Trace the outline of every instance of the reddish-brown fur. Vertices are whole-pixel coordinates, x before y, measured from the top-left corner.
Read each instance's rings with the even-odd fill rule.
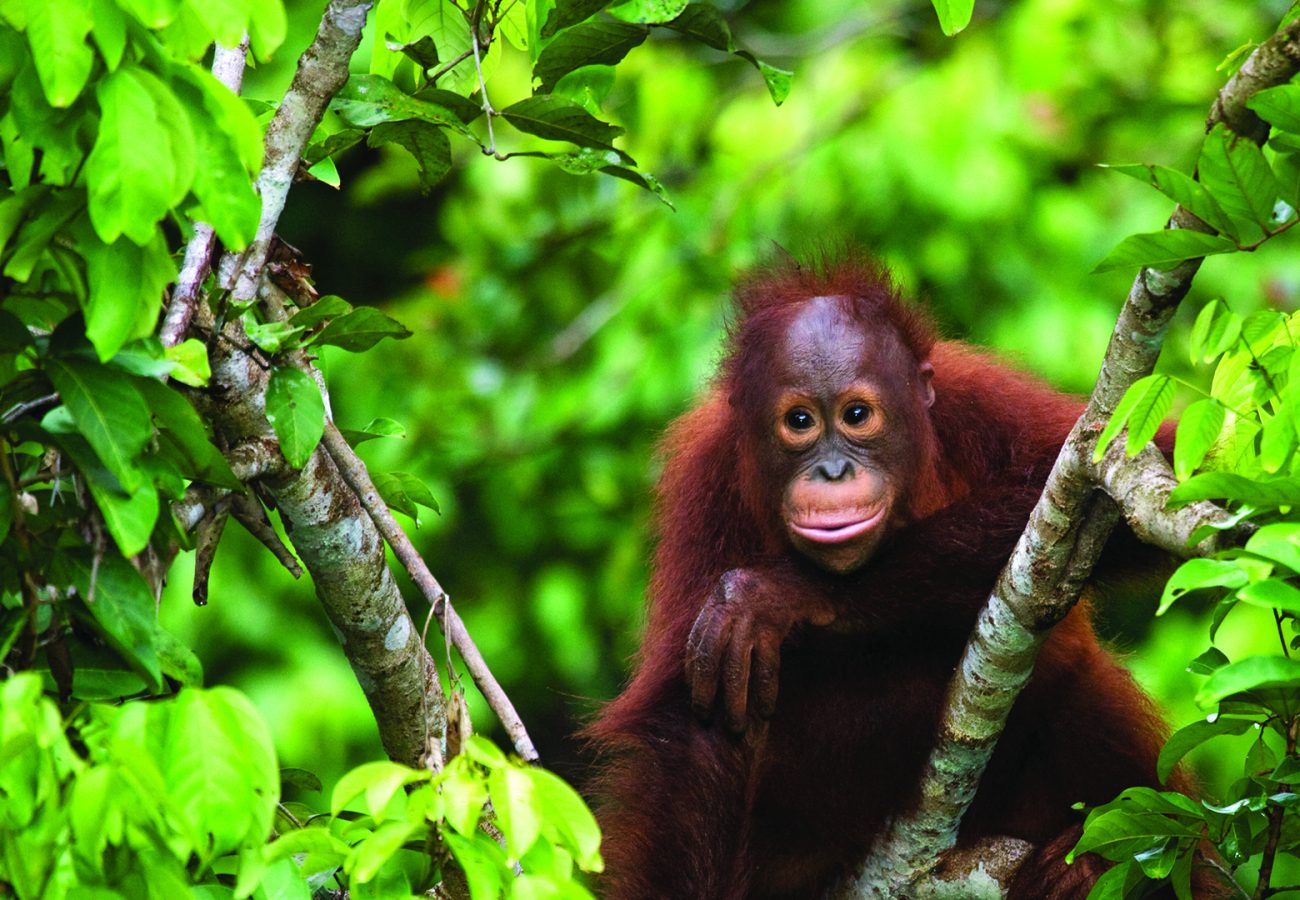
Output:
[[[790,267],[761,275],[739,289],[739,317],[716,389],[672,427],[664,443],[665,469],[658,493],[657,536],[646,632],[632,682],[587,731],[608,762],[599,786],[609,898],[814,898],[865,853],[890,816],[912,804],[948,680],[977,614],[1023,527],[1080,404],[962,344],[936,341],[926,317],[900,302],[885,273],[870,263],[848,262],[820,271]],[[894,328],[919,359],[933,361],[936,399],[917,452],[922,457],[916,503],[923,517],[893,534],[864,568],[844,576],[818,570],[793,552],[773,510],[774,489],[760,475],[771,361],[793,312],[809,297],[832,295],[860,298],[858,320],[864,329]],[[1014,896],[1083,898],[1102,866],[1089,858],[1067,868],[1063,858],[1078,835],[1074,802],[1101,804],[1129,785],[1157,785],[1155,763],[1163,731],[1145,696],[1097,644],[1085,613],[1076,610],[1052,632],[962,826],[962,840],[1003,834],[1027,839],[1041,848],[1023,869]],[[830,603],[838,613],[836,627],[796,629],[782,651],[776,714],[739,736],[693,717],[683,667],[688,633],[721,575],[737,567],[760,570],[798,618],[803,604]]]

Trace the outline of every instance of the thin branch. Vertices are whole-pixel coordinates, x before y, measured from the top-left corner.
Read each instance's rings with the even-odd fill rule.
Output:
[[[1254,530],[1251,525],[1238,522],[1236,517],[1218,505],[1205,501],[1193,503],[1177,509],[1167,509],[1169,496],[1178,483],[1165,458],[1152,444],[1130,459],[1124,454],[1123,441],[1114,441],[1101,461],[1092,466],[1092,476],[1118,504],[1128,524],[1138,538],[1181,558],[1210,555],[1221,550],[1240,545]],[[1197,531],[1208,526],[1218,529],[1192,547],[1190,540]]]
[[[215,246],[215,232],[211,225],[204,222],[196,222],[192,236],[186,247],[181,271],[172,293],[172,297],[159,333],[160,340],[164,347],[171,347],[183,340],[188,329],[202,284],[210,268]],[[237,48],[226,48],[218,44],[214,53],[212,74],[237,96],[241,91],[250,38],[245,34]]]
[[[484,5],[483,0],[479,0],[471,17],[469,23],[471,34],[471,46],[482,99],[482,108],[484,112],[488,136],[488,145],[483,151],[485,155],[498,156],[494,135],[492,120],[497,114],[490,102],[483,73],[480,53],[479,30]]]
[[[384,538],[428,602],[441,623],[444,632],[460,654],[476,685],[506,730],[520,756],[530,762],[537,762],[539,757],[523,723],[509,699],[492,674],[461,620],[452,607],[448,597],[390,511],[372,482],[364,465],[332,422],[327,422],[322,441],[346,481],[352,488]]]

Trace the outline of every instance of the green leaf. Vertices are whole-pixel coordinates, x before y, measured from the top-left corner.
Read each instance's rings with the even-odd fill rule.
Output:
[[[1198,474],[1179,486],[1170,494],[1169,505],[1175,507],[1200,500],[1229,500],[1260,508],[1271,508],[1300,505],[1300,478],[1251,479],[1234,473],[1217,471]]]
[[[413,519],[418,527],[419,523],[418,504],[431,509],[436,513],[440,512],[439,505],[426,485],[417,477],[405,472],[392,472],[373,475],[374,484],[388,507],[403,513]]]
[[[180,467],[186,476],[235,491],[244,491],[244,486],[235,476],[221,452],[211,443],[203,421],[188,400],[173,388],[152,379],[141,379],[135,383],[145,398],[161,432],[159,436],[164,447],[170,442],[176,447],[180,458]]]
[[[1159,418],[1151,428],[1150,420],[1155,412],[1162,418],[1172,400],[1172,383],[1168,376],[1153,374],[1137,380],[1126,391],[1099,437],[1093,456],[1094,462],[1100,460],[1112,440],[1134,417],[1138,417],[1136,427],[1145,432],[1150,426],[1150,434],[1138,444],[1139,450],[1159,427]],[[1135,452],[1132,448],[1134,442],[1131,434],[1126,445],[1130,456]]]
[[[429,774],[388,760],[363,764],[347,772],[340,778],[331,795],[331,814],[337,816],[349,804],[358,798],[363,798],[359,810],[379,819],[396,793],[405,786],[426,779]]]
[[[609,8],[610,14],[626,22],[655,25],[667,23],[682,13],[688,4],[687,0],[626,0]]]
[[[1300,590],[1279,579],[1269,579],[1249,584],[1241,588],[1236,595],[1238,599],[1259,607],[1276,609],[1293,614],[1300,615]]]
[[[1235,243],[1221,236],[1182,229],[1167,229],[1159,232],[1131,235],[1124,240],[1093,268],[1093,274],[1128,268],[1147,267],[1159,270],[1167,270],[1186,260],[1222,253],[1232,252],[1238,249]]]
[[[318,298],[312,305],[301,308],[288,320],[288,324],[295,329],[308,330],[328,320],[351,312],[353,308],[347,301],[336,295],[325,295]]]
[[[1300,524],[1289,522],[1284,523],[1275,523],[1263,526],[1248,539],[1245,548],[1249,552],[1287,567],[1293,573],[1300,573]]]
[[[513,871],[509,868],[505,853],[493,840],[480,832],[465,836],[452,832],[446,832],[443,837],[466,877],[470,890],[471,897],[495,898],[505,896],[511,884],[515,883]]]
[[[264,62],[269,60],[276,49],[282,45],[287,35],[288,26],[286,12],[282,0],[254,0],[250,4],[251,13],[248,25],[251,49],[257,59]]]
[[[176,696],[170,719],[164,756],[158,762],[163,767],[168,803],[190,839],[190,851],[196,854],[202,866],[215,857],[229,853],[250,842],[263,843],[268,836],[279,793],[279,774],[269,728],[248,699],[232,688],[188,689]]]
[[[352,883],[364,884],[374,878],[385,864],[420,830],[420,824],[396,820],[384,822],[352,849],[343,869],[350,874]]]
[[[693,3],[686,7],[678,17],[667,24],[667,27],[708,46],[727,53],[732,53],[736,50],[731,30],[720,10],[711,4]]]
[[[340,153],[359,143],[366,135],[366,130],[358,128],[344,128],[325,137],[310,143],[304,152],[303,159],[310,166],[314,166],[324,159],[336,157]]]
[[[539,80],[543,93],[549,93],[560,78],[569,72],[587,65],[615,65],[625,57],[628,52],[645,41],[650,31],[647,27],[619,22],[605,22],[597,21],[577,25],[559,35],[542,50],[534,67],[533,76]]]
[[[175,380],[192,387],[205,387],[209,381],[211,374],[206,345],[202,341],[192,338],[165,349],[165,358],[175,364],[170,374]]]
[[[115,652],[146,680],[153,692],[162,690],[161,670],[156,647],[158,630],[153,595],[140,573],[124,558],[111,554],[102,555],[97,564],[93,562],[89,551],[80,550],[60,555],[56,561],[62,582],[74,585],[92,622]]]
[[[612,141],[623,132],[620,128],[598,120],[580,106],[565,98],[547,94],[539,94],[514,104],[501,111],[502,116],[518,130],[549,140],[567,141],[581,146],[613,150]],[[620,152],[620,158],[627,162],[628,157]]]
[[[414,119],[451,128],[468,136],[469,132],[457,114],[435,103],[416,98],[404,92],[388,79],[378,75],[353,74],[331,102],[331,108],[354,127],[367,128],[387,122],[396,122]]]
[[[1204,398],[1189,405],[1184,411],[1177,425],[1173,464],[1176,476],[1181,480],[1187,479],[1202,463],[1219,438],[1225,420],[1226,410],[1220,403],[1212,398]]]
[[[1248,99],[1247,106],[1275,128],[1294,134],[1300,134],[1300,85],[1285,84],[1257,92]]]
[[[407,433],[405,428],[400,423],[388,418],[380,417],[372,419],[363,429],[356,430],[346,429],[340,429],[342,434],[349,443],[354,446],[369,440],[380,438],[405,438]]]
[[[320,390],[311,376],[295,368],[275,368],[272,372],[266,392],[266,414],[280,442],[282,453],[292,468],[301,468],[319,443],[324,429],[324,405]]]
[[[522,770],[513,766],[506,766],[490,771],[488,778],[489,793],[497,816],[496,822],[506,839],[506,851],[509,856],[516,859],[524,855],[540,835],[542,822],[536,804],[532,779]]]
[[[190,212],[193,218],[211,225],[224,244],[236,251],[244,249],[255,236],[261,213],[261,201],[253,187],[250,171],[255,171],[257,166],[247,167],[241,153],[239,133],[233,133],[205,107],[219,103],[204,90],[198,81],[178,74],[171,83],[185,104],[196,112],[192,119],[196,149],[203,164],[196,170],[191,187],[198,203]],[[260,132],[250,115],[238,128],[260,137]]]
[[[314,343],[333,345],[351,352],[361,352],[369,349],[385,338],[404,339],[412,335],[409,330],[392,318],[372,307],[358,307],[351,312],[330,321],[315,339]]]
[[[1234,221],[1243,237],[1254,239],[1274,228],[1273,211],[1280,192],[1275,178],[1259,147],[1251,140],[1238,137],[1223,124],[1218,124],[1207,136],[1203,145],[1198,170],[1201,181],[1220,206]]]
[[[1128,418],[1128,433],[1126,443],[1126,451],[1129,456],[1136,455],[1147,443],[1153,439],[1164,419],[1171,409],[1174,395],[1174,383],[1168,376],[1154,375],[1148,377],[1149,381],[1144,392],[1134,406]]]
[[[176,276],[177,270],[161,231],[155,230],[151,239],[144,247],[125,239],[119,239],[111,245],[104,244],[88,234],[80,246],[86,258],[89,293],[85,309],[86,333],[101,360],[111,359],[127,342],[151,334],[162,308],[163,291]]]
[[[1194,214],[1207,224],[1235,239],[1238,235],[1235,225],[1203,185],[1184,173],[1164,166],[1150,165],[1119,165],[1107,167],[1150,185]]]
[[[969,24],[973,10],[974,0],[931,0],[944,33],[949,36],[953,36],[963,30]]]
[[[154,432],[147,405],[129,377],[109,368],[77,359],[52,358],[45,365],[46,373],[77,427],[100,459],[129,494],[142,486],[142,476],[134,462]]]
[[[181,5],[181,0],[118,0],[119,5],[138,19],[147,27],[154,30],[159,30],[170,24],[178,13]]]
[[[1189,350],[1193,364],[1212,362],[1232,347],[1240,336],[1243,322],[1242,318],[1231,310],[1221,299],[1216,298],[1201,309],[1194,324],[1189,341]]]
[[[600,871],[602,867],[600,853],[601,833],[595,818],[577,792],[557,776],[546,770],[534,767],[523,770],[532,779],[534,796],[544,832],[555,835],[559,842],[572,851],[580,867],[587,871]]]
[[[172,140],[146,79],[148,75],[136,67],[122,67],[99,82],[96,91],[101,110],[100,129],[85,166],[90,216],[96,231],[105,243],[113,243],[123,233],[138,245],[145,245],[155,238],[157,223],[172,206],[171,194],[178,174],[172,151]]]
[[[235,47],[239,45],[246,27],[250,3],[246,0],[186,0],[186,4],[214,40],[227,47]]]
[[[1247,572],[1231,561],[1205,558],[1197,558],[1185,561],[1169,579],[1163,591],[1157,615],[1165,613],[1175,601],[1198,591],[1221,589],[1235,589],[1245,586],[1249,580]]]
[[[426,196],[451,168],[452,162],[450,142],[443,129],[422,121],[412,120],[403,122],[381,123],[372,130],[367,140],[369,146],[376,147],[389,143],[397,144],[407,150],[417,162],[421,190]]]
[[[484,806],[488,799],[488,791],[485,777],[477,767],[468,764],[464,757],[458,757],[446,767],[441,786],[445,802],[445,816],[448,825],[465,836],[473,835],[483,814]]]
[[[94,59],[94,51],[86,40],[92,28],[91,10],[83,0],[26,0],[27,34],[38,77],[50,105],[56,108],[66,108],[76,100],[88,80]]]
[[[1227,656],[1216,647],[1212,646],[1190,662],[1187,671],[1193,674],[1209,675],[1231,662]]]
[[[1196,702],[1202,706],[1209,706],[1233,696],[1244,695],[1247,699],[1288,715],[1294,714],[1300,699],[1300,660],[1274,656],[1252,656],[1224,667],[1213,674],[1196,694]]]
[[[207,124],[228,138],[235,148],[238,156],[246,171],[255,174],[260,170],[263,154],[263,143],[261,127],[247,104],[205,69],[193,64],[178,64],[169,68],[169,77],[174,81],[184,81],[199,93],[204,115],[210,120]],[[274,3],[259,3],[258,6],[270,6]],[[202,118],[196,114],[194,118]]]
[[[124,56],[127,40],[126,32],[127,20],[121,8],[111,0],[91,0],[91,17],[94,23],[93,38],[109,71],[116,70]]]
[[[541,37],[550,38],[561,30],[580,23],[611,4],[609,0],[557,0],[555,6],[549,13],[541,30]]]
[[[1293,420],[1288,409],[1284,405],[1275,415],[1266,418],[1261,414],[1263,421],[1261,432],[1259,461],[1261,469],[1267,474],[1274,474],[1281,470],[1296,447],[1296,433]],[[1289,351],[1290,348],[1276,348]]]

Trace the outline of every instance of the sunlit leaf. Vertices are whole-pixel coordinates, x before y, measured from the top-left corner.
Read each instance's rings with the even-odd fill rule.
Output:
[[[1256,240],[1272,227],[1273,208],[1280,192],[1276,181],[1259,147],[1251,140],[1237,136],[1224,125],[1219,123],[1205,139],[1198,167],[1201,181],[1220,206],[1236,223],[1243,240]]]
[[[1095,274],[1119,269],[1145,267],[1161,270],[1170,269],[1183,261],[1237,250],[1236,244],[1224,237],[1182,229],[1168,229],[1158,232],[1132,235],[1126,238],[1092,269]]]
[[[1212,398],[1204,398],[1189,405],[1180,416],[1176,432],[1173,463],[1176,476],[1180,479],[1187,479],[1202,463],[1219,438],[1226,416],[1226,410],[1220,403]]]
[[[1198,314],[1189,339],[1189,350],[1193,364],[1213,361],[1233,346],[1240,335],[1243,321],[1241,317],[1235,313],[1220,299],[1216,298],[1208,303]]]
[[[931,0],[944,33],[949,36],[953,36],[963,30],[969,23],[973,12],[974,0]]]
[[[624,58],[628,52],[645,41],[649,34],[648,27],[619,22],[595,21],[577,25],[555,37],[542,51],[533,70],[534,77],[539,79],[542,93],[550,92],[558,80],[569,72],[587,65],[614,65]]]
[[[1232,589],[1243,587],[1249,580],[1246,572],[1232,561],[1206,558],[1194,558],[1183,563],[1169,579],[1164,589],[1157,614],[1163,614],[1177,600],[1197,591],[1227,588]]]
[[[1150,165],[1118,165],[1108,167],[1152,186],[1199,217],[1205,223],[1235,239],[1237,235],[1236,227],[1203,185],[1184,173],[1164,166]]]
[[[95,53],[86,39],[92,28],[91,10],[83,0],[27,0],[25,6],[27,17],[27,37],[32,49],[32,56],[40,81],[50,105],[56,108],[67,108],[77,99],[89,78]]]

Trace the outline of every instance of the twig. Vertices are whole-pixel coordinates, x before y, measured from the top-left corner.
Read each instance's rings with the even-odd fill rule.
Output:
[[[159,333],[159,338],[164,347],[171,347],[183,340],[190,323],[203,281],[210,268],[215,246],[215,232],[211,225],[204,222],[195,222],[193,235],[187,245],[180,274],[173,290],[172,297]],[[237,48],[227,48],[218,44],[214,53],[212,74],[236,95],[241,91],[250,38],[245,34]]]
[[[476,685],[506,730],[519,755],[529,762],[537,762],[539,757],[523,723],[509,699],[492,674],[461,620],[452,607],[446,594],[389,510],[372,482],[364,465],[332,422],[327,422],[322,442],[346,481],[353,489],[378,529],[440,620],[444,631],[460,654]]]
[[[29,401],[16,404],[0,416],[0,424],[7,425],[16,420],[26,413],[57,402],[59,398],[57,394],[48,394]]]
[[[471,44],[482,100],[482,108],[485,114],[486,125],[488,134],[488,146],[483,149],[484,154],[499,157],[495,143],[492,121],[493,117],[497,115],[490,102],[483,74],[480,55],[479,30],[484,4],[483,0],[479,0],[471,17],[469,23],[471,34]]]

